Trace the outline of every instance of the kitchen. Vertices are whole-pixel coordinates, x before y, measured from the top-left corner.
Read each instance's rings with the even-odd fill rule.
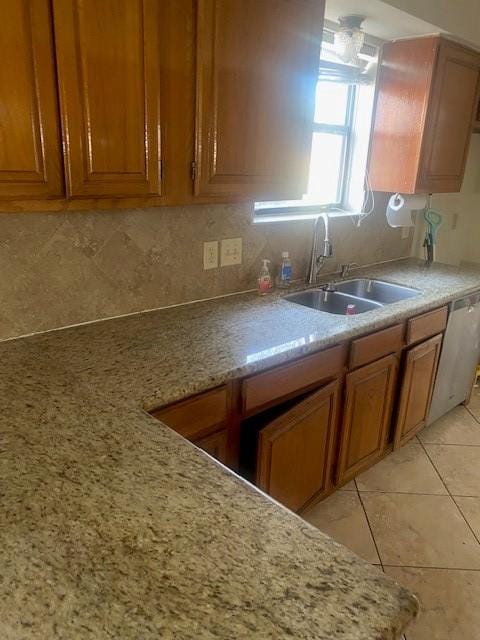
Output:
[[[301,0],[146,0],[142,1],[3,0],[0,185],[1,298],[0,527],[0,629],[4,638],[397,638],[477,638],[480,549],[478,456],[480,401],[473,384],[478,355],[475,294],[480,288],[480,258],[475,240],[480,183],[478,122],[480,25],[474,2],[450,3],[395,1]],[[439,231],[424,222],[423,209],[442,214]],[[262,259],[267,261],[267,295],[258,295]],[[451,357],[463,348],[452,377]],[[460,387],[447,403],[443,390]],[[385,215],[402,197],[402,210]]]

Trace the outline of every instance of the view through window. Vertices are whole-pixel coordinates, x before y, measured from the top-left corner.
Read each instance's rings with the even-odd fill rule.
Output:
[[[349,152],[351,140],[355,95],[355,86],[347,82],[331,81],[320,78],[317,83],[314,119],[312,123],[312,141],[309,176],[307,190],[301,200],[295,200],[257,203],[255,208],[258,213],[276,211],[303,212],[323,206],[340,207],[343,202],[347,178]]]

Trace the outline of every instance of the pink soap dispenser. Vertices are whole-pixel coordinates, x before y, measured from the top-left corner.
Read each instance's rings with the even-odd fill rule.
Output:
[[[265,295],[269,293],[272,288],[272,279],[269,270],[268,266],[271,261],[267,259],[262,259],[262,267],[259,275],[258,282],[258,293],[261,295]]]

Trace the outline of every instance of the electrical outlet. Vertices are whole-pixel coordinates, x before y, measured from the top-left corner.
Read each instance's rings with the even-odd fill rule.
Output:
[[[242,238],[232,238],[230,239],[225,239],[221,241],[221,255],[220,264],[223,268],[223,266],[237,265],[242,263]]]
[[[204,270],[212,269],[218,267],[218,241],[212,241],[208,242],[203,242],[203,262]]]
[[[401,237],[402,239],[406,239],[409,238],[410,232],[410,228],[408,227],[402,227]]]

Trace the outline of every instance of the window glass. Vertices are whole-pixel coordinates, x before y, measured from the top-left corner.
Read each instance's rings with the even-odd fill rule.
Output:
[[[327,204],[341,202],[341,181],[343,165],[344,135],[330,133],[316,132],[313,135],[308,186],[307,191],[303,199],[304,204]]]
[[[300,200],[269,202],[258,202],[255,206],[256,211],[268,212],[277,209],[301,212],[307,207],[330,205],[337,207],[342,206],[342,200],[345,178],[346,156],[351,135],[352,120],[352,111],[349,107],[355,95],[355,89],[349,83],[333,82],[326,80],[319,80],[317,84],[316,95],[315,115],[312,124],[312,142],[308,184],[306,192]]]
[[[342,125],[346,124],[348,100],[348,85],[337,82],[318,81],[316,89],[315,111],[314,122],[317,123],[336,125]]]

